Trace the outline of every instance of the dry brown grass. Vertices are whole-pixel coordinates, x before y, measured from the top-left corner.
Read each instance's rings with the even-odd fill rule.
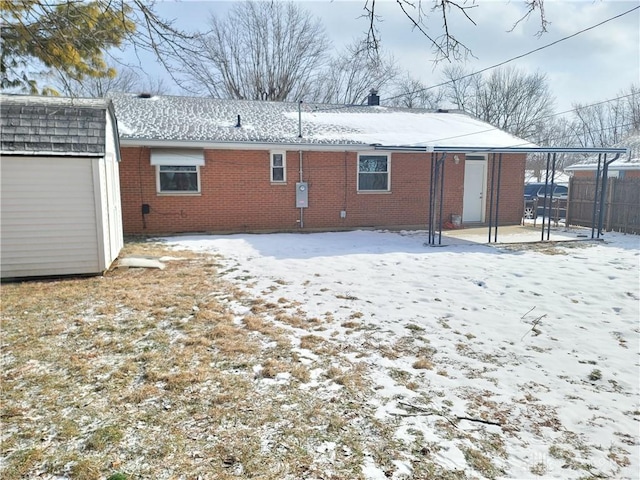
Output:
[[[321,387],[301,388],[311,380],[311,370],[328,368],[340,346],[310,333],[332,319],[306,318],[300,309],[287,313],[282,309],[299,307],[282,297],[276,304],[253,298],[218,276],[219,259],[210,255],[171,251],[154,242],[127,242],[123,254],[181,257],[162,270],[140,269],[114,269],[102,277],[64,279],[6,284],[2,286],[1,420],[3,440],[0,455],[0,477],[8,479],[34,478],[40,475],[78,479],[103,479],[119,472],[131,478],[252,478],[275,479],[328,476],[337,480],[361,478],[363,451],[384,448],[394,442],[392,429],[383,435],[366,403],[353,402],[368,386],[367,370],[360,364],[342,366],[329,381],[344,388],[323,392]],[[306,330],[299,345],[324,358],[303,365],[291,343],[290,328]],[[317,446],[328,440],[347,447],[350,453],[329,458],[317,454]],[[245,305],[253,312],[239,317],[229,308],[229,300]],[[255,376],[253,367],[262,364],[261,374]]]
[[[421,358],[417,360],[412,365],[414,369],[428,369],[430,370],[434,368],[434,364],[428,359],[424,358]]]

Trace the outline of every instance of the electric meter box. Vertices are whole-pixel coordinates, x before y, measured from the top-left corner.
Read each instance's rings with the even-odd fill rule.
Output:
[[[308,182],[296,182],[296,208],[308,208]]]

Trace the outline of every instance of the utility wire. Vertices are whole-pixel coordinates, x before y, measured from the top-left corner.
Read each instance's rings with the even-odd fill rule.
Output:
[[[639,92],[632,92],[632,93],[625,95],[602,101],[590,104],[584,105],[580,105],[569,110],[561,112],[554,113],[542,118],[541,120],[555,116],[562,115],[568,113],[577,112],[577,111],[593,107],[599,105],[615,101],[634,96],[640,94]]]
[[[465,75],[454,80],[450,80],[442,83],[391,97],[385,100],[393,100],[408,95],[414,94],[447,85],[466,78],[471,77],[506,64],[529,55],[545,49],[583,33],[596,28],[630,13],[636,10],[640,9],[640,5],[636,7],[584,29],[545,45],[525,53],[472,73]]]

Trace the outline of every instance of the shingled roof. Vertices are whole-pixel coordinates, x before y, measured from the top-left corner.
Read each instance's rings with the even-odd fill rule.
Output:
[[[0,151],[5,154],[40,155],[72,155],[99,156],[105,154],[106,128],[106,111],[112,108],[111,101],[103,99],[78,99],[58,97],[14,95],[0,95]]]
[[[118,121],[122,145],[206,146],[230,144],[258,144],[324,146],[356,146],[360,145],[403,146],[512,147],[528,147],[532,144],[465,114],[378,106],[354,106],[217,99],[200,97],[156,96],[128,94],[111,94]]]

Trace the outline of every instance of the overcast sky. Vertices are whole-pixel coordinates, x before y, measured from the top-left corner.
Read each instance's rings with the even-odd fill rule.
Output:
[[[621,90],[626,89],[633,83],[640,84],[640,8],[630,13],[591,30],[510,63],[520,69],[545,73],[556,101],[556,111],[569,110],[574,103],[588,104],[616,97]],[[470,57],[463,65],[471,71],[483,69],[543,46],[639,6],[638,0],[624,1],[577,0],[573,1],[545,1],[545,12],[549,23],[546,34],[535,36],[540,29],[538,12],[508,32],[525,11],[523,0],[481,2],[468,12],[477,25],[451,11],[449,27],[472,51],[476,58]],[[433,85],[442,82],[441,70],[447,63],[433,64],[434,53],[427,39],[410,24],[394,0],[376,0],[376,10],[382,19],[378,24],[384,52],[392,54],[400,66],[427,85]],[[366,32],[368,25],[367,19],[362,17],[365,0],[297,0],[307,9],[321,20],[335,48],[338,49]],[[157,4],[158,14],[174,19],[179,27],[186,29],[206,29],[207,20],[211,15],[224,16],[233,3],[218,1],[191,1],[173,2],[168,1]],[[429,33],[437,36],[441,30],[442,20],[435,11],[429,24]],[[150,63],[143,65],[146,71],[161,74],[161,70]],[[428,11],[433,2],[422,0]],[[386,92],[380,92],[383,104]]]

